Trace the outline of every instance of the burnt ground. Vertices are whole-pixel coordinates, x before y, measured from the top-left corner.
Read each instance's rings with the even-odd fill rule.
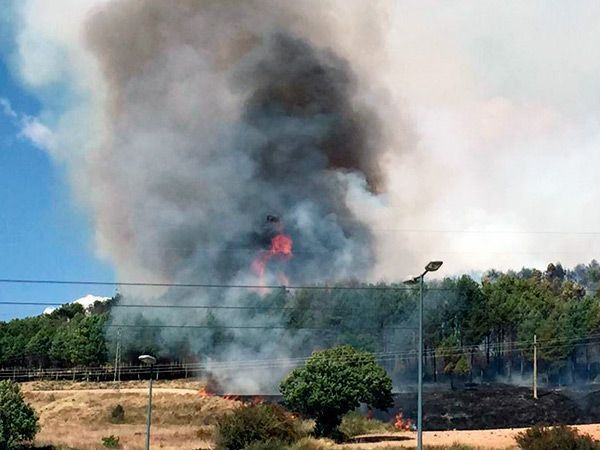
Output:
[[[474,385],[460,389],[452,390],[424,391],[424,430],[483,429],[527,427],[536,424],[572,424],[595,423],[600,421],[600,391],[583,392],[577,391],[539,389],[538,400],[534,400],[530,388],[498,384],[487,384],[483,385]],[[416,393],[395,394],[395,407],[387,412],[376,412],[374,417],[389,421],[397,410],[402,410],[405,417],[415,418],[417,405]]]
[[[574,424],[600,423],[600,384],[578,389],[538,389],[538,400],[533,400],[531,388],[502,384],[474,384],[452,390],[439,385],[432,391],[428,385],[424,393],[424,430],[454,430],[512,428],[528,427],[537,424]],[[375,411],[373,417],[390,423],[399,410],[414,422],[417,412],[417,399],[416,392],[394,394],[395,405],[387,411]],[[268,402],[279,402],[283,399],[278,395],[266,395],[259,398]],[[244,401],[256,401],[257,397],[241,395],[234,397]]]

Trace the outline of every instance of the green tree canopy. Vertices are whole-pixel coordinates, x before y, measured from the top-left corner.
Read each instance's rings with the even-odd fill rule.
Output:
[[[383,368],[378,365],[372,354],[356,350],[350,346],[340,346],[314,353],[308,360],[305,366],[294,370],[281,384],[280,389],[284,397],[286,405],[291,409],[316,420],[315,433],[320,436],[332,436],[340,423],[343,415],[359,406],[362,402],[379,409],[387,409],[393,405],[391,380]]]
[[[38,419],[34,411],[30,405],[25,402],[19,386],[17,383],[8,380],[0,382],[0,450],[8,450],[20,448],[22,442],[31,441],[34,437],[38,430]]]

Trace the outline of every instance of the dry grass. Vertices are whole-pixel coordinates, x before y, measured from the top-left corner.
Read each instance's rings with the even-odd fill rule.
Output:
[[[82,450],[103,448],[101,442],[102,437],[113,435],[120,437],[121,449],[142,449],[144,445],[147,398],[147,388],[144,383],[139,389],[134,383],[128,383],[127,387],[120,390],[116,390],[105,387],[99,389],[87,390],[80,383],[70,386],[75,390],[68,390],[68,385],[62,382],[60,388],[53,384],[43,386],[52,390],[42,391],[39,384],[24,387],[24,395],[40,415],[41,430],[36,439],[36,444],[66,446]],[[213,429],[217,419],[237,405],[237,402],[217,397],[201,398],[188,382],[179,389],[171,383],[162,387],[159,382],[153,396],[153,413],[152,448],[173,449],[192,449],[211,448]],[[117,404],[121,404],[125,411],[125,419],[123,424],[111,424],[111,411]]]
[[[36,439],[37,445],[53,445],[81,450],[102,449],[101,439],[114,434],[120,438],[121,448],[135,450],[144,448],[147,395],[146,381],[121,383],[121,389],[115,389],[112,383],[88,383],[44,382],[28,383],[23,386],[25,396],[39,414],[42,428]],[[163,449],[209,449],[213,447],[214,427],[219,418],[240,403],[218,397],[202,398],[197,392],[204,384],[197,380],[181,380],[156,383],[153,399],[152,447]],[[342,449],[346,450],[379,448],[396,449],[414,448],[414,433],[411,441],[370,444],[358,444],[339,446],[323,440],[306,439],[294,446],[292,450],[309,450]],[[443,445],[431,449],[440,450],[485,449],[481,447],[461,447],[448,445],[457,440],[464,441],[454,433],[452,441],[445,441],[451,437],[449,432],[428,432],[424,441]],[[122,405],[125,412],[124,424],[114,424],[111,420],[111,411],[118,404]],[[487,439],[479,442],[489,444],[489,433]],[[466,439],[470,444],[474,441]]]
[[[44,381],[38,381],[25,383],[21,384],[24,391],[31,390],[37,391],[60,390],[120,389],[146,388],[148,384],[148,380],[141,380],[123,381],[118,383],[110,382],[92,382],[80,381],[74,382],[62,380],[57,381],[49,380]],[[154,381],[154,387],[160,388],[165,387],[171,389],[183,389],[198,390],[205,386],[205,380],[192,378],[187,379],[173,380],[158,380]]]
[[[26,398],[38,412],[42,428],[36,439],[36,444],[83,450],[102,449],[101,438],[112,435],[120,437],[121,448],[136,450],[144,447],[147,394],[147,385],[145,381],[121,383],[121,389],[117,390],[112,383],[35,382],[23,384],[23,391]],[[155,384],[152,437],[152,448],[169,449],[210,449],[213,445],[214,426],[218,419],[240,403],[218,397],[202,398],[197,392],[204,384],[198,380],[178,380],[174,381],[160,381]],[[423,433],[426,448],[432,450],[482,450],[515,448],[514,436],[522,429],[500,430],[444,431]],[[389,450],[415,448],[415,433],[406,433],[411,438],[405,441],[367,444],[337,445],[323,440],[305,439],[289,450],[344,450],[385,448]],[[111,423],[111,410],[120,403],[125,411],[124,424]],[[596,439],[600,438],[600,425],[577,425],[577,429],[590,434]],[[453,445],[454,441],[462,444]]]

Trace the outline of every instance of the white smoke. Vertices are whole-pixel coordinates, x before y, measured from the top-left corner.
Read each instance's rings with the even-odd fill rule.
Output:
[[[438,3],[334,2],[294,2],[296,18],[288,23],[290,28],[310,35],[316,45],[327,45],[350,62],[362,85],[371,87],[362,100],[378,107],[385,120],[387,156],[383,163],[389,183],[383,198],[376,199],[353,190],[351,207],[369,220],[376,238],[377,259],[372,278],[404,276],[432,257],[445,259],[446,273],[489,268],[518,268],[524,265],[544,266],[551,259],[570,265],[598,256],[598,236],[570,232],[598,230],[596,168],[599,162],[598,89],[598,61],[593,55],[600,39],[596,21],[599,11],[596,2],[582,2],[550,8],[543,2],[489,2],[484,5],[465,2],[446,6]],[[99,1],[50,2],[31,0],[22,3],[18,58],[23,80],[37,90],[67,76],[78,94],[68,111],[46,111],[58,118],[54,129],[62,155],[73,164],[73,175],[83,197],[93,196],[95,189],[79,171],[80,160],[107,137],[102,113],[107,87],[83,36],[88,16],[105,6]],[[149,278],[157,275],[119,255],[120,245],[105,240],[103,217],[97,217],[99,251],[116,264],[122,277]],[[175,100],[185,112],[186,91]],[[182,64],[192,64],[194,56],[180,54]],[[407,132],[405,116],[409,116],[414,132]],[[230,101],[224,95],[216,112]],[[556,234],[530,233],[557,230]],[[404,151],[392,152],[399,145]]]

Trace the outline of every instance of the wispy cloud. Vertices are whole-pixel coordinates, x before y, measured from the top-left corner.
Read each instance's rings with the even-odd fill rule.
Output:
[[[12,119],[13,119],[17,120],[18,116],[17,114],[12,107],[10,102],[5,98],[0,98],[0,108],[1,108],[4,115]]]
[[[11,103],[8,99],[0,97],[0,109],[3,115],[9,118],[11,121],[19,130],[18,136],[25,139],[38,148],[47,151],[52,152],[55,146],[55,136],[53,132],[36,117],[25,114],[19,113],[13,109]]]
[[[27,116],[23,116],[21,120],[21,128],[19,136],[23,137],[30,141],[35,146],[43,150],[49,150],[54,149],[55,137],[52,131],[35,117]]]

